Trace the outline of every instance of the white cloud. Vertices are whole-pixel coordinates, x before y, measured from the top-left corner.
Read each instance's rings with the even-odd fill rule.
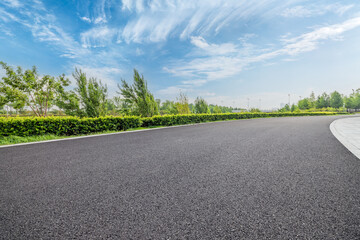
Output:
[[[91,19],[87,17],[83,16],[85,17],[81,17],[81,21],[82,20],[86,22],[91,23]]]
[[[341,16],[342,15],[349,10],[355,6],[353,5],[343,5],[338,3],[325,5],[316,3],[318,4],[307,5],[309,6],[303,6],[301,5],[289,8],[286,8],[281,14],[281,16],[289,18],[300,17],[311,17],[316,16],[323,15],[327,13],[334,13]]]
[[[102,17],[98,17],[94,19],[94,23],[97,24],[102,23],[106,23],[107,22],[106,18]]]
[[[284,3],[275,9],[273,0],[259,0],[255,2],[251,1],[226,0],[210,1],[206,0],[190,1],[162,0],[147,1],[137,0],[139,1],[122,0],[122,10],[128,12],[130,11],[131,17],[123,29],[122,34],[123,39],[127,42],[157,42],[164,41],[170,36],[185,39],[193,35],[202,36],[209,33],[217,34],[223,28],[232,22],[244,20],[254,16],[260,16],[265,17],[269,12],[278,11],[278,8],[284,9],[291,3]]]
[[[17,8],[22,6],[22,2],[21,4],[19,0],[2,0],[5,5],[10,7]]]
[[[136,10],[136,12],[143,12],[145,8],[144,0],[123,0],[122,3],[122,10],[127,10],[129,11]]]
[[[70,59],[70,69],[73,69],[73,66],[80,66],[90,74],[103,79],[110,86],[116,85],[114,79],[117,78],[120,72],[119,68],[109,67],[114,65],[119,66],[116,60],[121,58],[120,54],[110,48],[108,52],[104,51],[100,51],[92,52],[90,48],[85,48],[70,35],[63,30],[57,23],[56,16],[46,12],[41,7],[41,2],[35,6],[36,7],[20,11],[16,17],[13,15],[0,8],[0,26],[4,22],[5,24],[10,21],[21,24],[31,32],[35,40],[46,43],[55,50],[59,52],[59,56]],[[103,46],[111,37],[116,35],[117,31],[115,31],[106,27],[96,27],[81,35],[82,43],[85,47]],[[0,29],[7,34],[14,34],[7,31],[9,29]]]
[[[344,32],[351,30],[360,26],[360,17],[356,17],[348,20],[342,23],[321,27],[311,32],[301,35],[297,37],[284,40],[286,43],[285,47],[278,53],[283,53],[291,55],[296,55],[303,52],[307,52],[316,49],[320,41],[330,39],[334,40],[338,40]]]
[[[0,31],[4,33],[6,35],[11,37],[15,36],[10,29],[5,26],[1,24],[0,25]],[[1,35],[0,38],[2,38]]]
[[[20,22],[21,20],[13,14],[10,13],[1,8],[0,9],[0,20],[6,23],[11,21]]]
[[[104,27],[95,27],[85,32],[81,33],[81,38],[82,46],[86,48],[93,47],[103,47],[110,43],[116,35],[117,34],[117,30],[108,28],[107,26],[102,26]]]
[[[216,44],[211,44],[207,43],[205,39],[202,37],[191,37],[191,43],[197,47],[203,50],[203,53],[210,55],[227,55],[232,53],[236,53],[238,51],[235,45],[231,43],[226,43],[218,45]]]
[[[80,19],[86,22],[96,24],[103,24],[107,23],[110,18],[111,20],[111,12],[110,8],[113,7],[117,7],[114,5],[117,5],[116,1],[110,0],[99,0],[95,1],[89,0],[84,0],[80,1],[79,0],[77,5],[78,15],[81,16]]]
[[[281,16],[286,17],[308,17],[313,15],[314,14],[313,10],[306,8],[303,6],[295,6],[297,7],[289,8],[285,9]]]
[[[342,37],[342,34],[355,28],[360,27],[360,17],[356,17],[341,23],[318,28],[312,31],[293,38],[283,39],[283,47],[274,50],[258,49],[251,45],[231,45],[231,47],[225,48],[219,46],[227,46],[226,44],[216,45],[207,43],[205,39],[200,37],[195,38],[191,38],[191,41],[196,48],[193,52],[198,53],[199,49],[204,50],[210,49],[213,45],[215,50],[208,50],[210,54],[206,57],[200,54],[195,58],[189,61],[183,60],[162,69],[176,76],[191,79],[201,79],[201,84],[218,79],[224,79],[235,76],[241,72],[245,68],[252,64],[273,59],[280,56],[289,56],[293,57],[301,53],[311,51],[316,49],[321,42],[328,40],[337,40]],[[215,51],[220,54],[211,54],[211,51]],[[231,49],[231,51],[224,51],[224,49]],[[199,81],[195,80],[194,85]],[[191,80],[186,82],[191,84]],[[218,48],[223,51],[216,50]]]

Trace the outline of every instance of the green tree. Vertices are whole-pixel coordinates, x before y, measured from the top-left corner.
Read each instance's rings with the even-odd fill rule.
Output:
[[[322,95],[317,97],[317,99],[315,103],[315,107],[319,109],[320,108],[325,108],[330,107],[330,98],[328,94],[324,92]]]
[[[299,101],[298,100],[298,105],[299,109],[304,110],[310,109],[311,107],[311,103],[308,98],[305,98],[303,99]]]
[[[178,114],[178,110],[177,110],[175,102],[167,100],[163,102],[160,108],[161,115],[162,114]]]
[[[107,86],[102,84],[100,80],[99,81],[95,78],[91,77],[92,78],[87,79],[86,74],[79,69],[75,69],[75,71],[73,74],[74,79],[76,80],[77,86],[75,90],[78,94],[80,101],[80,105],[83,109],[83,113],[88,117],[97,117],[106,115],[107,103]]]
[[[316,100],[315,93],[312,91],[309,98],[308,99],[310,107],[310,108],[314,108],[315,106]]]
[[[360,88],[355,91],[352,92],[354,93],[349,96],[353,98],[353,108],[356,109],[360,109]]]
[[[294,112],[298,110],[298,106],[294,104],[292,104],[291,109],[290,108],[291,112]]]
[[[260,112],[261,112],[261,110],[257,108],[251,108],[249,112],[255,113]],[[285,109],[290,109],[288,107],[288,103],[286,106],[287,108]],[[285,111],[290,111],[288,110],[287,110]]]
[[[193,103],[189,103],[189,107],[190,113],[195,113],[195,107]]]
[[[216,104],[213,108],[213,113],[216,114],[222,113],[222,112],[221,108],[217,105]]]
[[[341,95],[337,91],[333,91],[335,92],[331,93],[330,98],[330,107],[337,108],[339,108],[343,106],[343,100]]]
[[[195,101],[195,113],[199,114],[204,113],[210,113],[210,111],[207,103],[203,98],[199,97],[197,97]]]
[[[222,113],[232,113],[233,109],[232,107],[219,106],[221,109]]]
[[[57,106],[64,111],[66,115],[84,117],[85,115],[84,110],[83,112],[80,108],[80,99],[78,95],[73,91],[63,91],[61,95],[57,98],[56,102],[56,106]]]
[[[119,96],[115,96],[113,99],[113,103],[115,104],[115,112],[125,116],[130,115],[135,111],[134,109],[135,107],[120,97]]]
[[[190,114],[190,110],[187,96],[184,94],[180,92],[180,94],[178,98],[177,97],[177,102],[175,103],[178,114]]]
[[[290,112],[290,108],[288,104],[286,104],[283,108],[279,109],[279,112]]]
[[[122,84],[121,88],[118,84],[119,91],[118,93],[122,95],[126,103],[133,107],[132,112],[133,114],[138,115],[145,117],[150,117],[159,114],[158,108],[158,104],[155,100],[153,96],[148,89],[146,79],[145,81],[144,77],[139,75],[138,71],[134,68],[134,74],[133,79],[134,81],[132,85],[130,85],[124,80],[122,80]]]
[[[6,76],[0,81],[0,105],[2,106],[6,104],[11,105],[14,109],[19,110],[25,107],[29,107],[36,116],[47,116],[48,111],[58,97],[64,92],[64,88],[70,84],[69,80],[65,78],[64,74],[56,78],[47,75],[40,77],[35,66],[31,69],[24,71],[19,67],[15,70],[4,62],[0,62],[0,64],[6,72]]]

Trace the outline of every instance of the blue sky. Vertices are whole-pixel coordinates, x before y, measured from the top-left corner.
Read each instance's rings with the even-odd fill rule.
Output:
[[[75,67],[81,68],[90,76],[99,78],[109,86],[110,95],[114,95],[121,78],[131,81],[133,68],[138,69],[145,77],[156,98],[174,100],[181,90],[192,100],[198,96],[204,97],[209,103],[240,107],[246,107],[249,99],[250,107],[273,108],[288,102],[288,93],[292,102],[309,95],[313,90],[316,94],[337,90],[347,95],[353,89],[360,88],[360,1],[352,1],[264,0],[251,1],[243,0],[194,0],[190,1],[158,0],[109,0],[89,1],[1,0],[0,5],[0,60],[15,66],[19,65],[27,69],[36,64],[42,74],[58,75],[64,73],[70,77]]]

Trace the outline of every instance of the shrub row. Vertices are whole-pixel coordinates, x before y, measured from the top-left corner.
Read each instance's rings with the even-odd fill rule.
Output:
[[[200,114],[178,115],[171,115],[157,116],[146,118],[142,118],[142,127],[157,126],[162,126],[181,125],[186,124],[206,122],[217,121],[229,120],[244,119],[258,118],[275,117],[302,116],[310,116],[331,115],[335,115],[340,113],[332,112],[302,112],[298,113],[288,112],[279,113],[281,112],[269,113],[260,112],[256,113],[251,113],[246,112],[242,113],[233,113],[211,114]]]
[[[339,113],[331,112],[306,112],[296,113],[286,112],[284,113],[235,113],[213,114],[200,114],[178,115],[172,115],[156,116],[147,118],[133,117],[110,117],[88,118],[66,117],[48,117],[44,118],[38,117],[28,117],[0,118],[0,136],[8,136],[12,135],[19,136],[26,136],[50,134],[61,135],[75,135],[106,131],[119,131],[140,127],[181,125],[186,124],[225,120],[276,117],[299,116],[305,116],[334,115]]]
[[[19,136],[26,136],[50,134],[61,135],[75,135],[106,131],[120,131],[141,126],[141,119],[138,117],[111,117],[89,118],[65,117],[48,117],[44,118],[40,117],[16,117],[14,118],[0,118],[0,136],[8,136],[12,135]]]

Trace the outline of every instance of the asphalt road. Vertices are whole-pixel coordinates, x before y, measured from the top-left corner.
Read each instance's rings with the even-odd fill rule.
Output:
[[[14,147],[0,149],[0,235],[2,239],[223,239],[360,239],[360,161],[336,140],[329,130],[329,124],[338,117],[305,117],[244,120],[165,129]]]

